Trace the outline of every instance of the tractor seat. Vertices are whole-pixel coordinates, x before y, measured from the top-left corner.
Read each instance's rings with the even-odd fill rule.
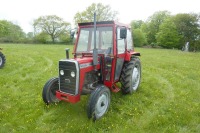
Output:
[[[105,56],[110,55],[112,52],[112,47],[108,47],[108,48],[105,52]]]
[[[112,47],[109,47],[105,52],[105,64],[107,69],[110,69],[111,67],[112,62],[112,58],[110,56],[112,52]]]

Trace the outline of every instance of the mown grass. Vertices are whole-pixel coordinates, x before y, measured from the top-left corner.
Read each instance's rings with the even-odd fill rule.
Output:
[[[72,45],[68,46],[64,45],[36,45],[0,44],[0,48],[4,48],[3,52],[6,56],[7,60],[5,67],[0,70],[0,132],[4,133],[9,132],[39,132],[43,133],[56,132],[111,132],[115,133],[130,132],[159,132],[173,133],[182,132],[180,133],[196,132],[200,132],[200,53],[189,53],[176,50],[148,49],[136,48],[137,51],[141,52],[142,72],[142,81],[139,90],[132,95],[127,95],[125,96],[120,93],[112,93],[111,105],[107,114],[101,119],[95,123],[88,119],[86,113],[86,108],[88,96],[82,96],[80,102],[76,104],[72,104],[63,102],[55,105],[46,106],[43,102],[41,97],[42,89],[46,81],[52,77],[57,76],[58,60],[65,58],[65,53],[64,49],[68,47],[72,50]]]

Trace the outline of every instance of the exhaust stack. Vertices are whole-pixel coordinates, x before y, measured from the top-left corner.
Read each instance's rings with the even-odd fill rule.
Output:
[[[71,49],[67,48],[65,49],[66,53],[66,59],[69,59],[69,50]]]
[[[95,67],[98,63],[98,50],[96,48],[96,11],[94,14],[94,43],[93,56],[93,64]]]

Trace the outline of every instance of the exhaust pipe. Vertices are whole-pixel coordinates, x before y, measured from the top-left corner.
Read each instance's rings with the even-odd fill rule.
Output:
[[[71,49],[67,48],[65,49],[66,53],[66,59],[69,59],[69,50]]]
[[[93,64],[95,67],[98,63],[98,50],[96,48],[96,11],[94,14],[94,43],[93,56]]]

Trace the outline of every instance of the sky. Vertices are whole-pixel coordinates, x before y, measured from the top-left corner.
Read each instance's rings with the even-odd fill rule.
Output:
[[[180,13],[200,13],[200,0],[136,0],[138,1],[132,0],[0,0],[0,20],[4,19],[11,21],[15,24],[19,25],[26,33],[33,31],[32,24],[34,19],[36,19],[41,16],[48,15],[56,15],[62,18],[66,21],[73,24],[74,22],[74,17],[77,12],[81,12],[85,10],[89,6],[93,3],[101,3],[105,5],[109,5],[113,11],[118,11],[118,18],[119,22],[123,23],[128,24],[133,20],[142,20],[144,21],[150,16],[157,11],[161,11],[165,10],[169,11],[173,15]]]

